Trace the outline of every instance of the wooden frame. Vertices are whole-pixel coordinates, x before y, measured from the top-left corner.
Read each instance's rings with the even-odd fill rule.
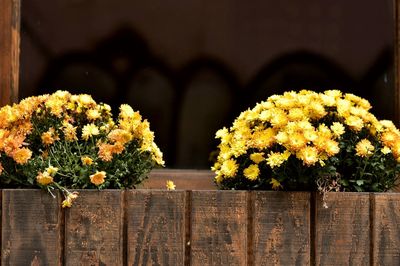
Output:
[[[20,0],[0,0],[0,106],[18,101],[19,62],[20,32]]]
[[[400,193],[328,193],[325,207],[319,194],[305,192],[247,191],[214,191],[206,190],[186,191],[182,190],[172,191],[147,189],[127,190],[83,190],[70,209],[62,209],[60,205],[62,198],[58,193],[55,199],[43,190],[8,189],[0,191],[1,239],[0,261],[2,265],[200,265],[390,265],[400,265],[400,214],[399,208]]]

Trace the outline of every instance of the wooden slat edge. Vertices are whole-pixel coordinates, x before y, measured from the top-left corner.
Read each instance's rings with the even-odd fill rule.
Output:
[[[20,0],[0,0],[0,67],[0,106],[12,103],[18,101],[18,91],[19,69],[20,38]]]

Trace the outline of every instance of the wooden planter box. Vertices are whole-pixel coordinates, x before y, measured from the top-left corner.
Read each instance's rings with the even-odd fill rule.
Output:
[[[328,208],[324,208],[320,196],[312,193],[302,192],[193,191],[172,191],[144,189],[123,191],[115,190],[83,190],[71,209],[60,209],[61,197],[54,199],[42,190],[8,190],[1,190],[1,265],[286,265],[400,265],[400,193],[329,193],[327,200]]]

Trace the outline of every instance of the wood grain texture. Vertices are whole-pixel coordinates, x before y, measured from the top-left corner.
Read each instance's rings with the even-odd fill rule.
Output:
[[[247,236],[248,216],[247,207],[248,193],[243,191],[192,191],[191,198],[191,238],[190,242],[191,246],[191,265],[247,265]]]
[[[217,188],[213,182],[215,175],[212,171],[208,170],[199,170],[177,169],[155,169],[150,172],[149,177],[139,188],[154,189],[166,189],[166,180],[172,180],[178,189],[183,190],[216,190]]]
[[[2,265],[61,265],[62,261],[62,214],[60,208],[61,201],[59,196],[55,199],[45,191],[24,189],[8,190],[7,189],[2,191]]]
[[[375,193],[373,196],[373,228],[372,226],[373,234],[373,257],[374,265],[400,265],[400,193]]]
[[[0,106],[12,103],[17,101],[18,95],[19,63],[20,33],[20,0],[0,0]]]
[[[119,190],[106,190],[102,191],[92,190],[81,190],[78,197],[71,208],[65,210],[65,265],[75,266],[80,265],[123,265],[123,209],[121,205],[123,204],[123,192]]]
[[[186,202],[185,191],[167,191],[145,190],[131,190],[126,192],[127,200],[127,237],[128,265],[184,265],[185,257],[185,206]]]
[[[339,192],[337,193],[327,193],[326,203],[328,208],[324,207],[322,197],[318,194],[315,199],[315,253],[316,265],[370,265],[370,212],[369,193],[353,193]]]
[[[271,191],[267,192],[254,192],[253,233],[254,265],[310,265],[310,200],[311,194],[303,192],[276,192]]]

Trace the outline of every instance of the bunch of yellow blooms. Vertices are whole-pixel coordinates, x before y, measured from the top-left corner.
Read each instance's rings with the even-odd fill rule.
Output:
[[[154,133],[150,130],[148,121],[142,119],[141,115],[126,104],[121,105],[117,121],[113,120],[110,106],[106,104],[97,104],[89,94],[73,95],[65,91],[58,91],[53,94],[27,98],[12,106],[7,105],[0,109],[0,187],[41,187],[53,194],[51,190],[60,189],[64,194],[63,207],[70,207],[77,194],[68,189],[102,188],[131,188],[143,181],[149,171],[157,165],[163,166],[162,153],[154,142]]]
[[[331,90],[320,93],[303,90],[299,92],[290,91],[280,95],[273,95],[250,110],[242,112],[229,129],[225,128],[218,130],[215,137],[220,139],[218,158],[212,169],[216,174],[215,182],[221,189],[268,189],[338,191],[386,191],[395,185],[396,177],[400,170],[400,132],[390,120],[379,120],[368,110],[372,107],[368,101],[352,94],[345,94],[337,90]]]

